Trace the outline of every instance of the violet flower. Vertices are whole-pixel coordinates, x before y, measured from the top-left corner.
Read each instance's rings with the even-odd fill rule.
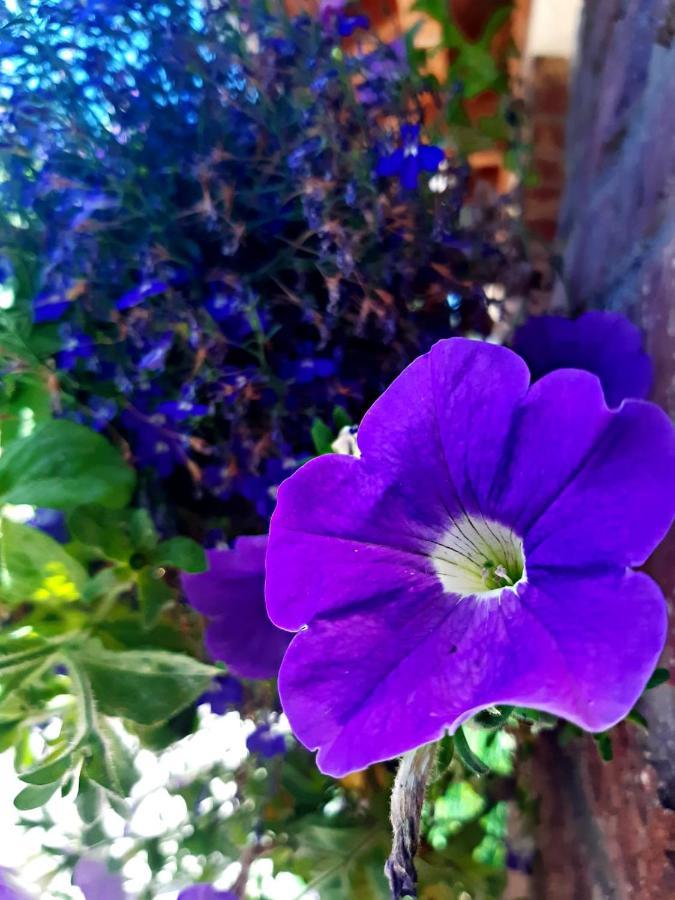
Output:
[[[357,432],[361,457],[325,455],[311,461],[281,485],[271,527],[267,561],[267,605],[277,626],[298,631],[284,658],[279,677],[281,702],[298,739],[309,748],[319,748],[318,765],[327,774],[340,775],[400,754],[452,732],[479,710],[498,704],[522,705],[559,715],[590,731],[604,731],[625,716],[642,692],[664,645],[667,612],[661,590],[646,574],[628,569],[643,563],[667,532],[675,509],[675,433],[665,413],[650,403],[629,400],[614,412],[605,403],[599,379],[585,371],[565,370],[549,374],[528,389],[529,374],[523,360],[506,348],[458,338],[442,341],[410,365],[371,408]]]
[[[72,879],[73,884],[79,888],[86,900],[126,900],[127,895],[124,890],[122,878],[119,874],[109,871],[105,862],[95,859],[82,857],[75,866]]]
[[[285,754],[287,748],[285,736],[281,733],[274,730],[268,721],[257,726],[255,730],[249,735],[246,742],[248,751],[268,759]]]
[[[230,675],[224,675],[214,678],[210,689],[201,695],[197,703],[209,705],[213,714],[223,715],[231,709],[240,708],[244,698],[244,689],[240,680]]]
[[[376,167],[376,173],[381,176],[398,176],[403,187],[412,190],[417,187],[418,177],[422,171],[435,172],[445,157],[444,151],[437,146],[420,144],[420,125],[403,124],[400,129],[402,146],[391,153],[379,157]]]
[[[562,368],[576,368],[590,371],[600,378],[608,405],[614,408],[627,398],[644,399],[649,393],[653,378],[653,367],[649,355],[644,351],[640,331],[625,317],[617,313],[590,311],[573,320],[557,316],[538,316],[529,318],[514,334],[513,348],[525,359],[535,380],[552,371]]]
[[[135,288],[127,292],[117,299],[115,306],[118,310],[123,311],[139,305],[145,301],[166,292],[168,288],[168,284],[164,281],[158,280],[145,281]]]
[[[0,900],[28,900],[27,894],[12,886],[11,882],[6,881],[5,876],[8,871],[0,867]]]
[[[244,536],[237,539],[232,550],[207,550],[209,568],[205,573],[181,576],[188,603],[208,618],[205,640],[206,648],[213,659],[224,661],[232,673],[244,678],[261,679],[276,677],[280,663],[291,636],[273,625],[267,616],[264,595],[266,536]]]
[[[343,37],[351,36],[355,30],[361,29],[366,30],[370,27],[370,21],[368,17],[362,14],[356,15],[337,14],[337,30],[339,35]]]
[[[189,887],[183,890],[178,896],[178,900],[238,900],[237,895],[231,891],[218,891],[211,884],[201,883]]]

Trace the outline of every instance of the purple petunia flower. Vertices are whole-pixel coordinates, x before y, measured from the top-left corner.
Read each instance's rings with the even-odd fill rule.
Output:
[[[212,550],[207,552],[209,568],[206,572],[194,575],[183,574],[182,581],[188,603],[209,619],[205,641],[206,647],[212,658],[226,662],[232,673],[246,678],[261,679],[276,677],[280,663],[291,636],[273,625],[267,615],[264,598],[266,536],[245,536],[238,538],[232,550]]]
[[[28,900],[27,894],[12,886],[9,882],[5,880],[6,869],[0,869],[0,900]]]
[[[318,764],[327,774],[340,775],[400,754],[454,730],[477,711],[496,704],[522,705],[560,715],[591,731],[603,731],[624,717],[641,693],[665,642],[666,612],[662,592],[648,576],[628,569],[643,563],[668,530],[675,508],[675,433],[665,413],[645,401],[628,401],[615,411],[608,410],[598,378],[580,370],[555,371],[528,388],[529,374],[522,359],[505,348],[458,338],[440,342],[401,374],[367,413],[357,435],[362,458],[326,455],[311,461],[281,485],[271,527],[267,561],[267,600],[270,616],[277,626],[298,631],[284,658],[278,681],[282,704],[296,736],[309,748],[319,748]]]
[[[649,393],[653,378],[653,367],[649,355],[644,351],[640,331],[625,317],[616,313],[590,311],[573,320],[557,316],[533,316],[515,332],[513,347],[526,361],[534,379],[561,368],[575,368],[587,370],[599,377],[609,406],[616,407],[626,398],[644,399]]]
[[[238,900],[237,895],[230,891],[218,891],[210,884],[203,883],[196,884],[185,889],[178,895],[178,900]]]
[[[401,138],[402,146],[389,154],[379,157],[376,167],[377,174],[381,176],[398,176],[403,187],[411,190],[417,188],[418,178],[422,171],[435,172],[445,157],[444,151],[440,148],[432,145],[425,145],[420,143],[420,125],[403,124],[401,128]]]

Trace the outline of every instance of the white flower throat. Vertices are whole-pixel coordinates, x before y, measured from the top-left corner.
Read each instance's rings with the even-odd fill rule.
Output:
[[[508,527],[477,515],[465,515],[453,521],[449,528],[439,537],[430,556],[437,575],[445,591],[463,597],[467,596],[488,597],[497,596],[505,589],[515,591],[519,585],[526,582],[525,560],[522,539]]]

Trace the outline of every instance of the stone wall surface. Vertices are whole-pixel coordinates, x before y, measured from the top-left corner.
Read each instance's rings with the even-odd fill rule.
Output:
[[[675,0],[586,0],[570,103],[567,134],[567,180],[559,226],[567,300],[571,308],[592,307],[623,311],[642,327],[657,369],[653,398],[675,417]],[[649,693],[641,709],[650,724],[647,734],[630,725],[618,728],[613,763],[602,764],[590,739],[564,747],[548,735],[539,740],[531,774],[539,798],[538,855],[533,896],[552,900],[671,900],[675,897],[675,690],[671,683]],[[671,608],[671,631],[663,662],[675,675],[675,541],[672,534],[646,567],[664,588]]]

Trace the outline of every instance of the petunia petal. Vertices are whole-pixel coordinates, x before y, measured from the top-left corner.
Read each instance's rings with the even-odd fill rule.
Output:
[[[558,494],[529,528],[525,543],[525,554],[529,565],[570,568],[600,565],[641,565],[663,538],[671,525],[675,508],[675,432],[666,414],[656,406],[640,401],[626,401],[611,417],[607,424]]]
[[[204,639],[206,647],[212,659],[226,662],[231,672],[244,678],[263,679],[275,677],[290,638],[289,634],[275,627],[267,615],[264,596],[264,571],[267,536],[245,536],[238,539],[233,550],[216,550],[208,552],[209,568],[206,572],[194,575],[183,575],[182,582],[189,604],[209,618]]]
[[[413,550],[401,551],[372,542],[362,542],[355,538],[342,538],[332,535],[304,534],[299,538],[298,533],[277,525],[269,550],[266,587],[268,612],[273,622],[281,628],[298,629],[321,613],[375,603],[384,598],[395,599],[420,592],[434,575],[427,556]]]
[[[653,366],[650,358],[643,348],[641,332],[625,317],[617,313],[589,311],[573,321],[556,315],[532,317],[515,332],[513,347],[526,361],[535,380],[559,368],[575,368],[589,371],[600,377],[609,407],[616,407],[626,398],[642,399],[648,395],[653,378]]]
[[[578,472],[611,420],[612,415],[606,405],[599,379],[590,373],[574,370],[562,370],[551,374],[534,384],[519,405],[513,416],[495,479],[482,507],[486,514],[507,524],[523,537]]]
[[[419,496],[430,493],[442,496],[447,509],[453,515],[466,509],[480,509],[489,494],[502,461],[513,415],[526,394],[529,378],[527,367],[519,357],[504,348],[465,339],[457,338],[437,343],[429,353],[417,359],[384,393],[365,416],[358,434],[358,443],[365,461],[389,479],[396,491],[416,496],[418,505],[423,501]]]
[[[282,665],[279,685],[284,708],[299,739],[310,748],[319,748],[318,764],[327,774],[340,775],[392,757],[441,736],[446,727],[451,731],[479,709],[499,703],[529,706],[561,715],[591,730],[604,730],[626,714],[639,696],[661,650],[665,635],[665,603],[656,585],[643,574],[606,574],[592,579],[562,578],[543,575],[536,589],[528,585],[517,594],[506,590],[498,600],[457,599],[441,593],[430,581],[427,591],[405,600],[389,601],[342,616],[319,618],[293,640]]]

